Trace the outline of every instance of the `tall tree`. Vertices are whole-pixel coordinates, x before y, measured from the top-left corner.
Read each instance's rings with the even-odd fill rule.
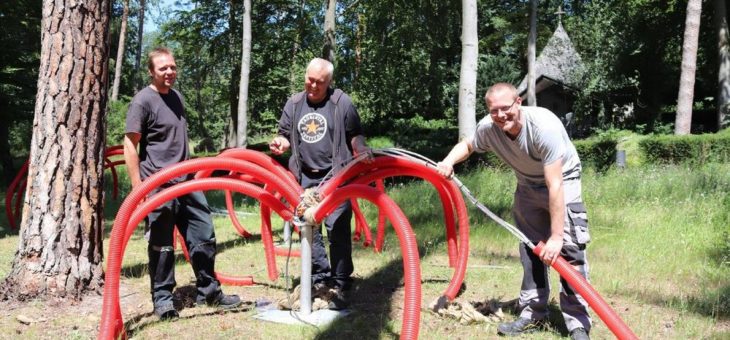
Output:
[[[250,69],[251,39],[251,18],[250,14],[251,8],[251,0],[243,0],[243,18],[242,41],[241,68],[239,91],[238,106],[237,147],[247,147],[248,104],[248,93]]]
[[[714,13],[715,19],[715,24],[717,33],[718,63],[719,67],[718,72],[717,116],[717,122],[718,130],[727,127],[728,123],[726,120],[730,112],[730,31],[728,27],[728,14],[725,0],[714,0],[715,9]]]
[[[121,81],[122,66],[124,58],[127,24],[129,12],[129,0],[124,0],[123,5],[123,11],[121,21],[121,25],[120,29],[118,45],[117,54],[115,61],[115,72],[111,98],[112,101],[116,101],[118,98],[120,79]]]
[[[135,93],[143,86],[143,80],[140,74],[140,68],[142,56],[144,25],[146,5],[146,0],[139,0],[138,24],[137,31],[137,41],[138,43],[135,56],[134,73]]]
[[[44,0],[43,7],[40,65],[26,199],[24,204],[19,244],[10,272],[3,286],[5,294],[23,299],[44,296],[70,297],[79,298],[86,290],[99,290],[103,281],[102,257],[103,203],[104,110],[107,103],[108,67],[108,32],[110,12],[110,0],[88,0],[84,2],[69,0]]]
[[[690,133],[693,103],[697,53],[702,0],[689,0],[687,6],[686,21],[683,45],[682,62],[679,91],[677,103],[677,113],[675,123],[675,135],[685,135]]]
[[[535,88],[536,76],[535,72],[536,50],[537,24],[537,10],[538,0],[531,0],[530,23],[528,42],[527,53],[528,76],[527,89],[527,104],[533,106],[537,106]]]
[[[324,25],[324,42],[322,52],[322,58],[326,59],[335,64],[336,52],[335,50],[336,46],[335,32],[336,14],[336,10],[337,0],[326,0],[327,5],[326,9]]]
[[[478,54],[477,20],[477,5],[476,0],[462,0],[462,43],[461,64],[459,92],[459,109],[458,114],[459,140],[464,139],[474,134],[476,123],[476,86],[478,62],[479,52]]]

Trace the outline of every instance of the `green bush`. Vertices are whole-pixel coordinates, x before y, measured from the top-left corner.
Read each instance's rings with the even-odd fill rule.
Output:
[[[639,144],[646,161],[650,163],[669,164],[690,164],[694,165],[703,164],[711,162],[726,162],[730,161],[730,136],[726,133],[720,134],[710,134],[679,136],[667,135],[646,137]]]
[[[123,143],[126,121],[126,114],[131,97],[122,96],[118,101],[109,101],[109,106],[107,118],[106,141],[108,146],[119,145]]]
[[[573,141],[583,166],[592,168],[598,172],[604,172],[609,169],[614,162],[616,153],[617,140],[609,135],[589,139]]]

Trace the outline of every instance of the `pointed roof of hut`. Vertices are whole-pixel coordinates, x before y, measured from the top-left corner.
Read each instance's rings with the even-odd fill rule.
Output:
[[[575,85],[580,78],[585,69],[581,59],[574,47],[567,33],[559,21],[558,26],[539,56],[536,60],[535,67],[535,79],[542,77],[547,77],[568,86]],[[527,89],[527,74],[517,88],[518,92],[522,95]]]

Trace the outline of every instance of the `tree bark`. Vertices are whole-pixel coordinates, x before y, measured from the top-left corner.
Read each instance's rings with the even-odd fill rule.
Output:
[[[237,146],[245,148],[247,145],[247,122],[248,94],[250,67],[251,39],[251,20],[250,16],[251,4],[251,0],[243,0],[243,18],[242,41],[241,71],[240,78],[238,105]]]
[[[478,41],[476,0],[462,0],[462,36],[461,34],[462,48],[459,93],[459,109],[458,114],[459,136],[459,141],[474,134],[476,123],[475,113],[476,105],[476,85],[478,61]]]
[[[111,100],[114,101],[118,100],[118,95],[120,83],[122,68],[124,57],[127,23],[129,11],[129,0],[124,0],[123,7],[123,11],[121,21],[117,54],[115,61],[115,72],[113,85],[112,90]]]
[[[728,15],[725,0],[714,0],[715,10],[715,19],[718,41],[718,86],[717,109],[717,121],[718,131],[728,126],[730,123],[727,118],[730,113],[730,34],[728,26]]]
[[[693,99],[696,67],[696,59],[698,46],[699,30],[701,12],[702,0],[688,0],[683,48],[681,72],[677,105],[677,113],[675,123],[675,135],[686,135],[690,133],[692,116]]]
[[[135,86],[135,92],[137,92],[144,86],[142,76],[141,78],[140,71],[142,55],[143,39],[145,8],[146,7],[145,0],[139,0],[139,5],[140,5],[138,17],[138,31],[137,38],[138,42],[137,49],[135,57],[134,72]]]
[[[327,0],[327,5],[324,24],[324,43],[322,53],[322,58],[326,59],[335,64],[336,53],[335,49],[336,43],[335,36],[336,8],[337,0]]]
[[[536,54],[536,38],[537,12],[538,0],[531,0],[530,28],[529,32],[527,54],[528,75],[527,88],[527,105],[533,106],[537,106],[535,88],[536,76],[535,72]]]
[[[22,299],[41,297],[67,297],[78,298],[88,290],[98,290],[103,284],[102,253],[103,211],[103,165],[105,141],[104,113],[107,102],[110,0],[88,0],[84,2],[69,0],[45,0],[43,6],[40,64],[27,189],[23,209],[19,246],[11,270],[3,286],[4,296]]]

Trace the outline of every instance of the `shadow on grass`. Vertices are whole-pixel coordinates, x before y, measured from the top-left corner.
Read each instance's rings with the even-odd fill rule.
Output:
[[[126,278],[139,278],[149,274],[147,273],[148,263],[146,262],[123,266],[121,270],[121,277]],[[226,241],[227,242],[217,243],[217,251],[216,256],[220,255],[228,249],[239,245],[243,242],[261,241],[260,235],[254,233],[250,238],[243,240],[238,238]],[[183,263],[187,262],[183,254],[181,253],[177,253],[175,259],[175,263]],[[143,243],[147,241],[139,241]],[[263,252],[263,245],[262,247],[261,246]]]
[[[151,312],[145,312],[131,318],[124,323],[124,328],[127,333],[127,337],[131,338],[136,334],[142,331],[148,327],[167,322],[175,322],[175,320],[167,321],[161,321]],[[180,312],[188,308],[194,308],[197,292],[195,285],[187,285],[176,288],[173,294],[173,299],[176,310]],[[192,315],[182,317],[179,319],[195,319],[208,316],[217,315],[223,313],[235,313],[248,312],[254,307],[253,302],[248,302],[244,301],[242,305],[236,308],[225,310],[211,308],[210,310]]]
[[[356,281],[350,294],[350,307],[353,312],[347,316],[337,320],[327,327],[320,330],[315,339],[378,339],[382,337],[384,332],[386,337],[397,338],[398,334],[393,328],[392,321],[401,319],[402,315],[392,315],[402,313],[393,311],[392,304],[395,292],[403,287],[402,280],[403,275],[402,260],[398,259],[390,262],[365,279]]]

